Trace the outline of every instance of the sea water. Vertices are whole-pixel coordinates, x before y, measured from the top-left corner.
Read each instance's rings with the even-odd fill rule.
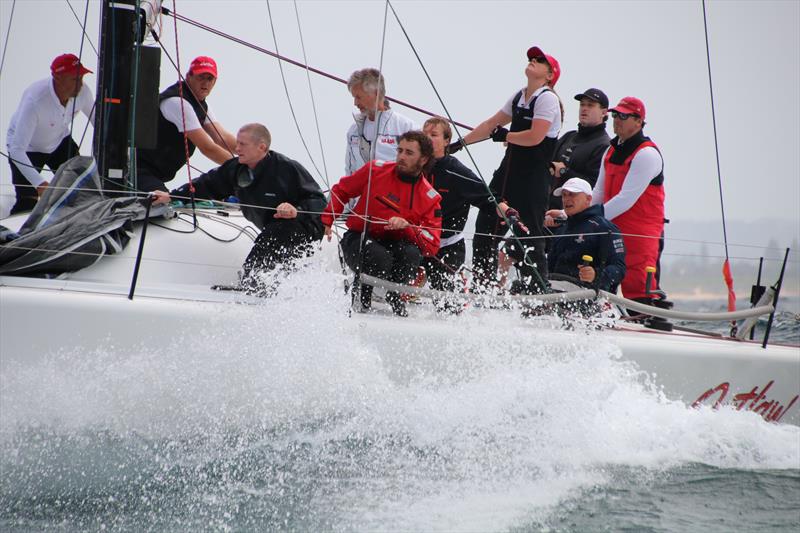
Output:
[[[620,359],[619,349],[591,330],[554,335],[551,323],[532,325],[476,309],[446,320],[455,333],[451,342],[427,354],[409,325],[407,342],[389,346],[373,338],[360,316],[349,317],[340,280],[311,268],[286,281],[275,296],[258,306],[231,306],[225,327],[177,338],[164,330],[161,349],[115,346],[112,339],[82,354],[63,349],[0,377],[0,531],[651,531],[796,531],[800,523],[800,428],[771,424],[752,413],[692,408],[663,398],[651,381],[631,363]],[[486,338],[487,323],[497,333]]]

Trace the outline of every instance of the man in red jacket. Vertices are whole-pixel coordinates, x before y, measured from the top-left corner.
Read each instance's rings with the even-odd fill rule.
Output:
[[[347,265],[353,270],[398,283],[409,283],[414,279],[423,256],[430,257],[437,253],[440,245],[441,221],[440,196],[425,178],[424,172],[429,171],[434,162],[432,142],[421,131],[408,131],[399,138],[396,162],[371,161],[351,175],[343,177],[331,190],[331,198],[321,218],[326,236],[331,239],[333,220],[341,214],[350,198],[359,198],[346,222],[348,230],[342,238],[341,245]],[[407,316],[405,306],[397,293],[390,290],[385,297],[396,315]],[[371,306],[372,286],[361,286],[361,303],[363,310]]]

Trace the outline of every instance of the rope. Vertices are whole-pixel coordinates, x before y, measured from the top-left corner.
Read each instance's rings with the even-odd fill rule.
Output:
[[[81,45],[80,43],[78,58],[79,64],[82,64],[82,56],[86,35],[85,29],[88,17],[89,0],[86,0],[83,23],[81,24],[82,32]],[[72,104],[70,123],[70,138],[73,138],[74,124],[77,95],[71,98]]]
[[[543,290],[546,290],[548,286],[532,263],[528,263],[528,255],[520,239],[513,230],[513,226],[510,221],[500,209],[497,201],[481,172],[471,153],[464,143],[464,147],[471,161],[489,194],[489,199],[494,205],[501,218],[505,223],[508,230],[511,230],[511,239],[515,241],[524,253],[523,260],[527,265],[533,267],[531,270],[536,281]],[[405,28],[391,3],[391,0],[387,0],[387,5],[391,10],[398,24],[411,48],[429,83],[436,95],[450,122],[456,125],[439,92]],[[457,126],[454,128],[463,145],[463,138]],[[508,163],[506,173],[510,167],[510,162]]]
[[[163,44],[155,30],[151,26],[150,34],[155,42],[158,44],[176,71],[180,82],[185,82],[185,79],[182,74],[176,63],[172,58],[169,52]],[[218,136],[224,143],[224,138],[214,122],[213,121],[209,123]],[[226,142],[224,148],[230,153],[233,158],[236,155],[228,145]],[[204,172],[193,165],[187,164],[187,166],[202,174]],[[192,89],[187,83],[187,87],[191,92],[194,97],[199,100],[192,90]]]
[[[3,49],[2,57],[0,60],[0,77],[2,77],[2,72],[8,47],[8,42],[10,34],[14,13],[16,2],[16,0],[13,0],[11,11],[9,19],[8,26],[6,33],[6,37],[4,42]]]
[[[365,214],[369,214],[369,210],[371,195],[371,184],[378,137],[380,129],[380,113],[378,109],[378,103],[381,97],[380,80],[382,77],[382,70],[385,47],[385,41],[387,29],[389,0],[386,0],[382,33],[380,55],[378,71],[378,86],[376,89],[376,95],[374,112],[375,118],[375,142],[370,144],[370,156],[367,183],[365,208],[364,209]],[[356,266],[354,279],[352,287],[352,292],[351,311],[355,304],[355,300],[360,290],[360,280],[362,264],[364,259],[364,250],[366,239],[369,229],[369,219],[367,217],[360,237],[358,259]],[[365,117],[365,123],[369,117]]]
[[[305,70],[306,72],[307,81],[317,133],[322,160],[323,169],[324,173],[323,177],[327,188],[330,188],[321,132],[315,101],[310,75],[310,69],[306,66]],[[295,13],[299,37],[304,61],[306,65],[308,64],[306,53],[297,4],[296,0],[293,0],[293,4]]]
[[[162,7],[162,13],[203,30],[252,49],[279,59],[290,64],[307,69],[310,71],[340,83],[347,85],[347,81],[341,78],[326,72],[304,64],[290,58],[286,57],[224,32],[174,12],[170,12],[167,8]],[[432,117],[437,115],[429,111],[398,99],[386,96],[385,99],[421,113]],[[461,123],[455,122],[453,123],[472,131],[472,127]]]
[[[289,92],[281,60],[278,58],[278,64],[285,93],[292,117],[300,139],[307,154],[318,175],[322,176],[322,173],[318,167],[313,157],[302,133]],[[266,0],[270,27],[276,52],[278,51],[277,37],[274,26],[271,12],[270,1]]]
[[[86,33],[85,26],[81,26],[84,38],[87,40],[95,53],[95,55],[99,55],[97,50],[90,37]],[[81,24],[80,19],[71,4],[70,0],[65,0],[76,21]],[[12,12],[13,14],[13,7]]]
[[[703,15],[705,42],[707,61],[708,76],[713,128],[714,134],[715,153],[722,223],[724,244],[725,244],[725,261],[723,267],[723,276],[728,289],[728,306],[730,311],[735,310],[735,295],[733,287],[733,280],[730,269],[729,257],[727,239],[727,233],[722,184],[718,142],[718,137],[715,110],[715,105],[712,78],[710,52],[707,17],[706,12],[706,1],[702,0]],[[733,323],[731,328],[735,328],[735,323]]]

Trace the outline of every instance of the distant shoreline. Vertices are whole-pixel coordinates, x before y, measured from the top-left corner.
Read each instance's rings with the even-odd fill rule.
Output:
[[[727,293],[713,292],[705,292],[700,288],[696,288],[691,292],[668,292],[668,296],[670,300],[693,301],[718,300],[727,301]],[[793,298],[800,297],[800,292],[796,291],[782,290],[779,297],[791,297]],[[737,292],[736,297],[737,301],[749,301],[750,293],[741,293]]]

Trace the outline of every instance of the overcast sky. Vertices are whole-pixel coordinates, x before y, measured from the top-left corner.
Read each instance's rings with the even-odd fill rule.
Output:
[[[659,145],[666,161],[667,216],[672,219],[696,219],[719,225],[720,213],[701,1],[590,2],[398,1],[393,4],[450,112],[459,121],[473,126],[496,112],[512,93],[524,85],[525,50],[534,43],[560,61],[563,73],[556,88],[566,106],[565,132],[577,123],[577,103],[571,97],[589,87],[601,87],[614,102],[629,94],[641,98],[647,106],[646,133]],[[707,8],[725,208],[729,219],[744,220],[778,216],[797,229],[800,197],[800,1],[710,1]],[[218,61],[221,76],[209,102],[219,121],[231,131],[250,121],[264,122],[273,133],[273,148],[302,162],[325,185],[302,145],[288,105],[276,60],[179,22],[178,31],[182,71],[195,55],[211,55]],[[5,152],[5,130],[26,85],[49,75],[49,63],[59,52],[78,52],[81,42],[80,27],[65,0],[26,0],[16,2],[0,84],[0,140]],[[345,79],[357,68],[380,65],[385,3],[381,1],[339,2],[297,1],[301,29],[309,64]],[[275,49],[266,1],[217,1],[177,0],[177,12],[263,47]],[[383,64],[389,95],[438,113],[444,112],[390,11]],[[353,103],[344,85],[312,74],[311,78],[321,130],[328,180],[337,180],[344,169],[345,131],[352,121]],[[286,64],[284,70],[301,130],[319,170],[324,168],[304,69]],[[303,55],[294,2],[274,1],[270,5],[280,53],[302,61]],[[502,146],[486,141],[473,149],[482,176],[488,179],[502,156]],[[88,36],[97,46],[100,3],[89,1]],[[0,0],[0,35],[5,43],[13,1]],[[175,58],[173,18],[162,17],[163,40]],[[161,88],[177,79],[167,58],[162,55]],[[98,61],[87,41],[84,46],[84,63],[94,71]],[[424,115],[396,106],[397,110],[422,124]],[[8,163],[0,163],[0,183],[10,182]],[[198,154],[192,164],[206,170],[211,165]],[[7,186],[1,189],[6,209],[13,193]],[[86,2],[72,1],[73,7],[82,18]],[[81,149],[87,155],[92,145],[88,137]],[[93,88],[97,78],[89,74],[85,79]],[[169,185],[186,181],[184,174]]]

